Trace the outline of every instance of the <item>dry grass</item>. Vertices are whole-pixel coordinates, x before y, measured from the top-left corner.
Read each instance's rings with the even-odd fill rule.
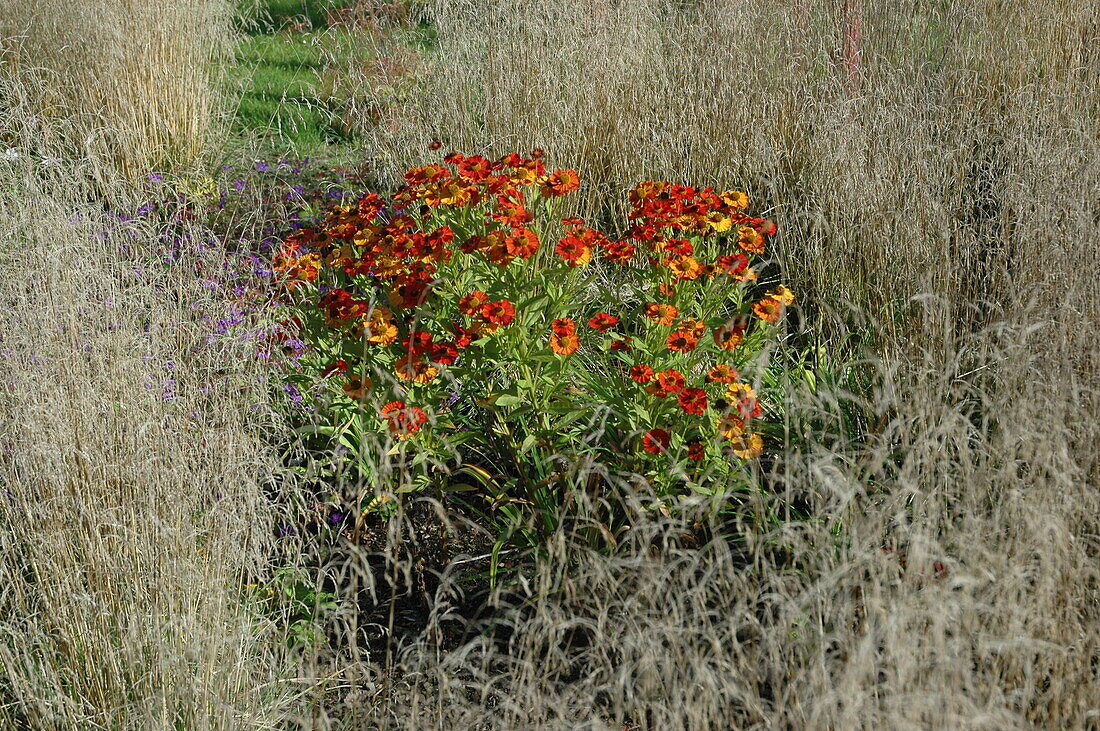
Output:
[[[133,181],[151,170],[193,166],[221,135],[217,119],[224,107],[212,62],[225,59],[230,47],[230,18],[233,6],[224,0],[188,0],[166,3],[137,0],[110,0],[106,2],[58,2],[54,0],[1,0],[0,17],[0,82],[37,77],[33,114],[48,121],[71,159],[84,159],[84,172],[92,175],[109,191],[118,174]]]
[[[198,317],[223,305],[185,266],[164,267],[157,228],[147,220],[122,224],[104,211],[58,151],[44,164],[23,148],[18,159],[0,159],[0,246],[6,266],[0,280],[0,555],[0,726],[7,728],[230,728],[268,725],[286,692],[278,683],[279,640],[243,601],[243,583],[267,577],[274,516],[262,484],[274,461],[257,428],[264,415],[263,373],[242,356],[201,347],[205,330]],[[19,128],[30,116],[24,108],[9,104],[0,115],[0,127]]]
[[[639,521],[613,557],[585,553],[558,536],[524,585],[498,595],[491,619],[472,620],[457,647],[442,641],[444,620],[455,620],[463,586],[443,578],[426,631],[397,647],[392,666],[366,650],[364,617],[384,615],[391,590],[362,555],[330,568],[346,591],[328,651],[308,658],[300,679],[318,684],[313,702],[291,717],[277,681],[281,659],[239,600],[238,583],[265,570],[272,513],[257,483],[268,464],[253,424],[254,391],[217,386],[219,373],[240,384],[259,375],[230,356],[194,355],[190,305],[208,303],[183,273],[136,277],[133,268],[155,233],[137,226],[129,254],[93,235],[103,222],[67,166],[43,167],[27,158],[0,174],[4,380],[0,424],[0,724],[42,727],[250,727],[297,721],[302,727],[567,728],[1096,728],[1100,723],[1100,307],[1097,303],[1100,179],[1100,12],[1091,3],[866,2],[858,85],[843,62],[845,3],[693,2],[544,0],[523,5],[467,0],[428,7],[438,27],[438,55],[394,123],[373,130],[371,155],[390,175],[423,158],[432,137],[464,151],[542,148],[592,182],[582,209],[614,221],[622,189],[645,177],[747,187],[780,225],[778,258],[806,304],[801,341],[821,344],[819,385],[791,385],[785,394],[791,443],[760,479],[773,491],[753,498],[756,516],[801,503],[809,520],[744,525],[744,540],[690,547],[676,521]],[[407,588],[416,571],[412,531],[392,524],[389,575]],[[46,141],[57,125],[10,103],[4,119]],[[166,400],[144,386],[176,364],[177,398]],[[850,375],[842,362],[863,337],[875,345]],[[851,433],[840,415],[856,403],[871,433]],[[350,586],[372,587],[376,605],[354,604]],[[57,27],[77,29],[82,10],[64,8]],[[124,116],[111,123],[130,134],[142,124]],[[81,79],[75,64],[54,71]]]
[[[352,689],[336,715],[405,727],[450,727],[835,728],[1091,728],[1100,722],[1100,599],[1097,478],[1100,474],[1099,306],[1095,297],[1100,189],[1100,12],[1089,3],[901,2],[863,4],[859,74],[851,80],[843,52],[858,3],[592,2],[557,0],[514,6],[473,0],[426,5],[438,31],[436,60],[401,113],[404,125],[375,128],[369,153],[387,176],[424,160],[431,138],[465,152],[544,148],[554,163],[577,168],[588,183],[581,212],[615,222],[623,190],[644,177],[746,188],[780,225],[778,259],[803,298],[807,340],[823,345],[825,365],[868,337],[876,347],[860,370],[877,374],[857,396],[875,427],[871,435],[845,434],[839,415],[853,388],[845,380],[789,391],[792,444],[766,478],[777,494],[756,507],[780,511],[794,497],[810,508],[811,519],[769,530],[749,525],[747,545],[718,542],[704,549],[675,548],[681,526],[643,524],[617,557],[586,556],[566,572],[556,552],[529,577],[530,590],[504,601],[494,626],[476,625],[458,650],[442,651],[438,625],[404,648],[391,685],[364,682],[379,659],[345,652],[346,682]],[[453,613],[460,587],[443,582],[435,622]],[[905,572],[884,546],[906,553]]]

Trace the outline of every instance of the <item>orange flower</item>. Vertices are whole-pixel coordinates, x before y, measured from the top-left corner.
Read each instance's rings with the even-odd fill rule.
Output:
[[[399,440],[406,440],[412,437],[423,425],[427,420],[427,415],[420,407],[411,407],[401,400],[388,403],[382,407],[380,414],[387,423],[391,436]]]
[[[785,285],[778,285],[778,287],[771,291],[767,292],[766,296],[777,300],[784,306],[788,306],[792,304],[794,300],[794,295]]]
[[[741,418],[748,420],[760,416],[762,412],[755,392],[749,384],[739,383],[733,383],[728,386],[723,396],[734,405]]]
[[[685,413],[693,415],[702,415],[707,407],[707,398],[706,394],[702,389],[696,388],[687,388],[680,392],[677,399],[680,407]]]
[[[783,309],[783,305],[781,301],[770,296],[764,298],[752,306],[753,312],[762,320],[770,324],[776,324],[781,316]]]
[[[491,231],[484,236],[480,245],[479,249],[491,263],[495,264],[503,268],[506,267],[514,260],[515,256],[510,250],[507,244],[508,235],[503,231]]]
[[[743,341],[745,328],[743,325],[732,321],[714,330],[713,338],[716,345],[723,350],[733,350]]]
[[[717,364],[708,371],[708,381],[712,382],[730,384],[734,383],[739,376],[738,372],[731,366],[724,364]]]
[[[675,285],[670,283],[661,283],[658,288],[659,293],[663,296],[671,298],[675,296]]]
[[[683,280],[695,280],[703,273],[703,269],[699,262],[692,256],[684,256],[679,258],[671,260],[668,264],[668,268],[676,278]]]
[[[446,180],[428,189],[423,196],[424,203],[431,207],[444,206],[462,207],[474,203],[477,193],[477,189],[457,180]]]
[[[749,201],[748,197],[744,192],[731,190],[720,193],[720,198],[725,205],[732,209],[738,210],[742,210],[748,207]]]
[[[619,318],[608,313],[599,313],[591,318],[588,323],[589,327],[600,332],[605,332],[616,325],[619,321]]]
[[[275,257],[273,270],[277,273],[285,276],[289,287],[294,282],[312,282],[316,280],[321,266],[321,256],[316,253],[311,253],[298,257],[280,254]]]
[[[758,434],[742,434],[730,439],[730,447],[735,455],[739,458],[745,460],[754,459],[760,456],[763,450],[763,442],[762,437]]]
[[[739,229],[738,238],[738,244],[744,251],[754,254],[763,254],[765,249],[763,235],[755,229],[748,226],[743,226]]]
[[[644,433],[643,442],[643,450],[652,454],[658,454],[667,450],[670,442],[670,436],[668,432],[662,429],[651,429]]]
[[[653,321],[662,326],[671,327],[680,313],[674,305],[669,304],[647,303],[645,307],[645,317]]]
[[[698,320],[685,319],[680,325],[678,329],[688,333],[692,336],[697,339],[703,336],[707,329],[705,322]]]
[[[541,192],[543,196],[550,197],[558,197],[577,190],[579,187],[580,180],[578,174],[572,170],[556,170],[548,175],[545,179],[541,181]]]
[[[366,399],[372,386],[372,382],[369,377],[354,375],[350,375],[348,383],[344,384],[342,388],[345,394],[350,398],[354,400],[362,401]]]
[[[652,381],[654,377],[654,372],[650,366],[645,364],[640,364],[632,367],[629,372],[629,377],[636,382],[640,384],[646,384]]]
[[[731,440],[740,436],[744,431],[744,421],[738,416],[731,414],[721,414],[716,421],[716,428],[719,434],[726,439]]]
[[[388,309],[377,305],[368,314],[363,317],[364,332],[367,342],[383,347],[388,346],[396,340],[397,334],[397,328],[393,320],[393,313]]]
[[[560,336],[554,333],[550,339],[550,345],[552,350],[559,355],[569,355],[575,352],[579,347],[579,338],[575,335],[570,335]]]
[[[411,169],[405,173],[404,178],[410,185],[423,185],[429,183],[434,183],[449,176],[449,170],[441,164],[432,164]]]
[[[399,378],[419,384],[425,384],[435,379],[439,374],[439,369],[417,355],[408,354],[397,360],[395,364],[395,373]]]
[[[675,352],[689,352],[694,350],[697,346],[698,340],[691,331],[678,330],[671,333],[666,340],[666,345],[669,350]]]

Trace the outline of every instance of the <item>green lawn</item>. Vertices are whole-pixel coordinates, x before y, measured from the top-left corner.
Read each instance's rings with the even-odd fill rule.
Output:
[[[276,152],[301,156],[331,153],[352,141],[351,125],[340,119],[341,108],[348,101],[339,97],[347,91],[344,74],[369,62],[364,56],[367,47],[356,29],[326,26],[327,13],[334,8],[350,6],[352,0],[267,0],[253,9],[241,25],[245,33],[236,50],[236,62],[229,74],[236,100],[235,124],[242,135],[257,135]],[[434,35],[432,27],[422,24],[398,30],[401,44],[420,51],[430,48]]]
[[[287,33],[247,36],[237,49],[237,64],[233,73],[241,93],[236,120],[242,130],[254,130],[284,142],[298,152],[331,142],[339,142],[329,124],[325,105],[317,96],[322,60],[321,46],[323,30],[305,33]]]

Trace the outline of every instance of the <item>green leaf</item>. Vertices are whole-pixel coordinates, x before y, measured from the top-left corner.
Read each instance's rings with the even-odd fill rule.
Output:
[[[518,455],[523,455],[533,448],[537,441],[536,435],[531,434],[524,439],[518,451]]]

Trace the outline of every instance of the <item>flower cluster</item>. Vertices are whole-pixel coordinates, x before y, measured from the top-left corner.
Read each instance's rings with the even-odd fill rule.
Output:
[[[428,414],[446,411],[456,389],[519,393],[518,384],[541,384],[539,373],[587,400],[584,409],[598,399],[621,417],[616,426],[623,439],[635,439],[639,455],[670,453],[683,447],[689,460],[759,456],[764,441],[750,426],[763,413],[753,388],[738,375],[752,353],[745,343],[754,338],[757,345],[794,299],[790,291],[780,284],[753,299],[750,290],[762,291],[752,260],[764,254],[776,224],[747,214],[746,194],[646,181],[630,192],[629,226],[621,236],[609,236],[576,217],[553,217],[558,199],[578,189],[581,180],[573,170],[547,170],[539,150],[527,157],[512,153],[496,160],[451,152],[440,162],[408,170],[403,185],[389,200],[370,192],[353,204],[333,207],[317,226],[294,231],[273,260],[286,302],[298,311],[294,335],[310,343],[319,376],[339,382],[338,392],[350,404],[373,403],[379,426],[398,441],[412,439],[428,422]],[[637,297],[592,300],[597,272],[612,266]],[[590,369],[576,360],[582,349],[604,366]],[[535,390],[534,401],[561,397]],[[556,243],[543,246],[552,230]]]

